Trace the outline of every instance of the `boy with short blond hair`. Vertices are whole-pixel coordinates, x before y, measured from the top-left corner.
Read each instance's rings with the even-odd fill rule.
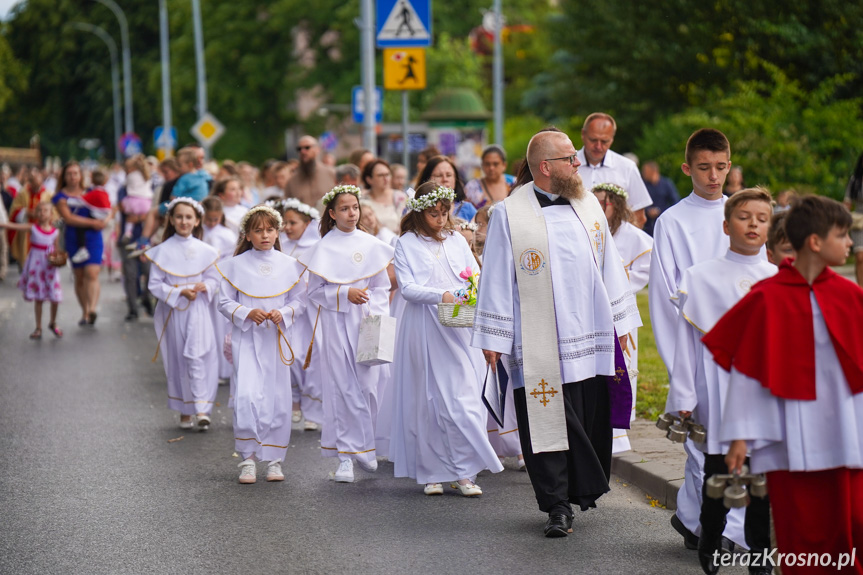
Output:
[[[747,296],[731,309],[702,340],[720,366],[731,373],[719,440],[731,443],[725,463],[733,473],[740,470],[749,451],[752,473],[766,473],[779,553],[831,555],[833,572],[842,552],[850,554],[863,544],[863,392],[863,335],[859,328],[863,319],[863,289],[829,269],[846,262],[852,243],[848,233],[852,221],[849,212],[839,203],[824,197],[803,197],[786,215],[785,232],[797,255],[794,261],[785,260],[776,275],[755,285]],[[786,564],[782,567],[784,575],[821,572],[813,567]],[[852,568],[858,574],[863,568],[858,557]]]
[[[700,340],[729,309],[746,294],[753,284],[776,273],[777,267],[763,259],[761,251],[767,239],[772,213],[772,199],[770,193],[761,188],[749,188],[736,193],[725,203],[723,229],[729,237],[729,250],[721,256],[695,265],[684,271],[678,292],[679,313],[675,343],[675,351],[666,411],[687,417],[704,426],[707,432],[706,442],[695,445],[704,454],[703,475],[705,482],[711,475],[728,473],[724,460],[725,446],[719,442],[719,429],[729,377],[714,361]],[[698,547],[699,560],[705,573],[712,575],[719,570],[714,560],[720,550],[728,512],[722,501],[706,497],[703,486],[699,520],[701,531]],[[757,554],[770,547],[769,528],[769,506],[766,498],[753,498],[745,516],[745,539],[751,553]]]

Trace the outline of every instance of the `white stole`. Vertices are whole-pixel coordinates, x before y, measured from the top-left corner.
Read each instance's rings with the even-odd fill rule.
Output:
[[[523,354],[524,360],[523,375],[532,449],[534,453],[569,450],[563,393],[563,383],[560,372],[558,337],[549,255],[547,228],[533,190],[533,184],[529,183],[516,190],[504,202],[508,218],[520,303]]]

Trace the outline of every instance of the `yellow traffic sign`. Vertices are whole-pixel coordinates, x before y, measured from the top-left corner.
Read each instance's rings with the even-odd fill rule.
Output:
[[[206,113],[193,126],[190,131],[193,136],[204,146],[212,146],[223,134],[226,128],[212,114]]]
[[[421,90],[426,88],[426,64],[424,48],[389,48],[383,50],[384,68],[384,88],[388,90]]]

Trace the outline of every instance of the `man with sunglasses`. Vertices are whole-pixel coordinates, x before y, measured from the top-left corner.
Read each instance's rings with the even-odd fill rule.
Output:
[[[596,506],[596,500],[609,490],[613,427],[629,428],[632,395],[623,358],[626,335],[641,323],[629,282],[600,205],[593,194],[585,192],[579,173],[580,162],[569,136],[559,131],[543,131],[532,137],[526,156],[534,180],[521,186],[491,211],[471,345],[481,348],[492,371],[503,354],[508,365],[524,459],[540,510],[549,515],[543,530],[546,537],[565,537],[571,530],[574,504],[584,511]],[[489,374],[486,385],[495,379]]]
[[[628,194],[628,205],[635,217],[634,225],[642,229],[646,221],[645,209],[653,203],[635,163],[610,149],[613,143],[617,128],[614,118],[606,113],[593,113],[586,117],[581,133],[583,148],[577,152],[579,161],[583,166],[581,172],[585,187],[589,190],[599,183],[613,183],[623,188]]]
[[[285,186],[285,198],[295,198],[308,205],[320,207],[320,199],[335,186],[335,172],[333,168],[322,163],[319,159],[320,149],[317,140],[311,136],[305,135],[299,139],[296,149],[300,162],[298,168]]]

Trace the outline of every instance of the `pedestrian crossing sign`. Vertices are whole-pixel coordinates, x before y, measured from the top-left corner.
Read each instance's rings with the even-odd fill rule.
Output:
[[[431,0],[377,0],[377,48],[384,48],[427,47],[431,45]]]
[[[384,89],[389,90],[421,90],[426,88],[426,65],[424,48],[391,48],[383,50],[384,70]]]

